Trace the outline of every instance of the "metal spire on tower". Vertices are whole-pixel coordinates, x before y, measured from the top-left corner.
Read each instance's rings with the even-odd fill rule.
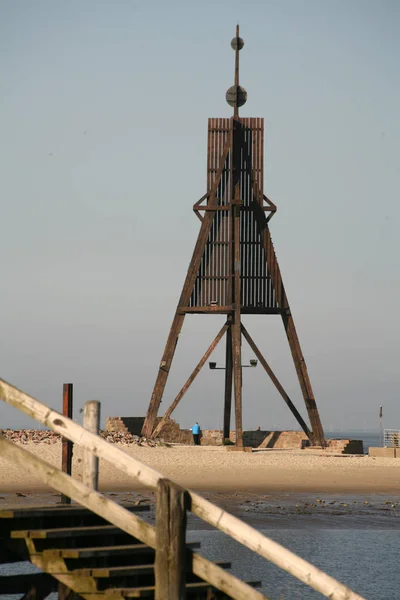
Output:
[[[226,91],[226,100],[228,104],[234,108],[234,117],[238,119],[238,109],[246,103],[247,99],[247,93],[245,89],[239,85],[239,51],[244,47],[244,40],[239,37],[239,25],[236,26],[236,37],[233,38],[230,45],[235,52],[235,84]]]

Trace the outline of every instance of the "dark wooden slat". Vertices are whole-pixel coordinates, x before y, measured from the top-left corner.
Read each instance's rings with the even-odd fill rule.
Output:
[[[89,510],[78,505],[62,505],[48,506],[38,505],[40,506],[19,507],[9,507],[5,509],[0,509],[0,519],[20,519],[27,518],[31,519],[47,517],[52,517],[56,518],[72,516],[91,516],[95,515]],[[131,512],[140,512],[147,511],[151,508],[147,505],[140,504],[136,506],[129,503],[120,503],[123,507]]]
[[[154,563],[149,563],[149,564],[114,567],[85,568],[73,570],[74,575],[85,577],[91,577],[100,579],[132,576],[144,574],[150,574],[154,572]]]
[[[57,556],[67,559],[105,558],[105,557],[143,553],[154,553],[154,549],[144,544],[138,543],[136,544],[128,544],[117,546],[103,546],[79,548],[55,549],[48,549],[43,552],[44,556]],[[186,548],[191,550],[200,548],[200,542],[192,542],[190,543],[186,543]]]
[[[114,535],[120,533],[124,535],[127,534],[120,529],[111,525],[107,525],[103,526],[92,526],[84,527],[62,528],[31,530],[19,530],[10,532],[10,538],[44,539],[73,538],[87,536],[87,537]]]

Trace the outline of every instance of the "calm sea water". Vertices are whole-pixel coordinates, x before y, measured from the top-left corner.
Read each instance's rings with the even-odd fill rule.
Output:
[[[398,600],[400,596],[400,572],[398,566],[398,557],[400,553],[400,540],[399,531],[373,529],[369,530],[349,529],[314,528],[310,529],[274,529],[262,530],[264,534],[293,551],[345,584],[368,600]],[[272,600],[315,600],[323,597],[294,578],[219,532],[213,531],[192,531],[189,535],[190,540],[202,542],[201,552],[211,559],[232,561],[232,573],[250,581],[262,580],[262,590]]]
[[[400,553],[400,540],[399,529],[348,529],[324,527],[289,529],[260,529],[263,533],[301,556],[345,584],[368,600],[398,600],[400,596],[400,571],[398,567],[398,557]],[[187,535],[188,541],[201,541],[200,552],[210,559],[228,561],[232,563],[232,573],[248,581],[262,581],[262,590],[271,600],[316,600],[322,596],[260,557],[254,554],[230,538],[215,530],[190,530]],[[29,563],[15,563],[17,564],[0,566],[0,575],[36,571]],[[1,595],[2,600],[16,600],[17,596]],[[56,594],[52,594],[48,600],[56,600]]]

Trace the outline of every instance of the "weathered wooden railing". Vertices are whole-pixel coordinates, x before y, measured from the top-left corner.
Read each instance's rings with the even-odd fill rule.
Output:
[[[332,600],[364,600],[361,596],[319,569],[232,515],[190,490],[184,490],[172,482],[165,480],[160,473],[85,429],[78,424],[6,382],[0,379],[0,399],[20,410],[35,420],[89,451],[99,458],[104,459],[148,488],[157,489],[157,527],[152,526],[101,494],[89,488],[53,466],[12,443],[0,437],[0,450],[2,455],[25,469],[29,466],[44,482],[156,550],[156,600],[170,600],[180,597],[180,588],[184,571],[181,564],[185,522],[184,514],[186,509],[285,571]],[[195,574],[236,600],[265,600],[266,596],[198,554],[194,552],[192,568]],[[165,552],[166,544],[170,545],[170,552]]]

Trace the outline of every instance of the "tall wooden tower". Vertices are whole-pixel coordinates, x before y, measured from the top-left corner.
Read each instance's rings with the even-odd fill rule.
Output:
[[[207,192],[192,208],[202,223],[161,362],[142,432],[147,437],[158,435],[169,417],[222,337],[226,335],[226,356],[224,418],[224,439],[229,437],[233,382],[236,432],[236,444],[242,447],[242,385],[241,340],[245,338],[312,444],[325,445],[324,434],[310,381],[289,305],[272,241],[268,224],[277,207],[263,194],[263,166],[264,120],[260,118],[239,118],[239,108],[247,101],[247,93],[239,84],[239,53],[244,45],[238,25],[231,45],[235,53],[235,84],[226,92],[226,101],[235,109],[232,118],[210,118],[208,124]],[[193,313],[226,315],[226,322],[161,420],[157,422],[158,412],[185,316]],[[310,422],[309,428],[288,396],[241,321],[241,316],[246,314],[281,315]]]

